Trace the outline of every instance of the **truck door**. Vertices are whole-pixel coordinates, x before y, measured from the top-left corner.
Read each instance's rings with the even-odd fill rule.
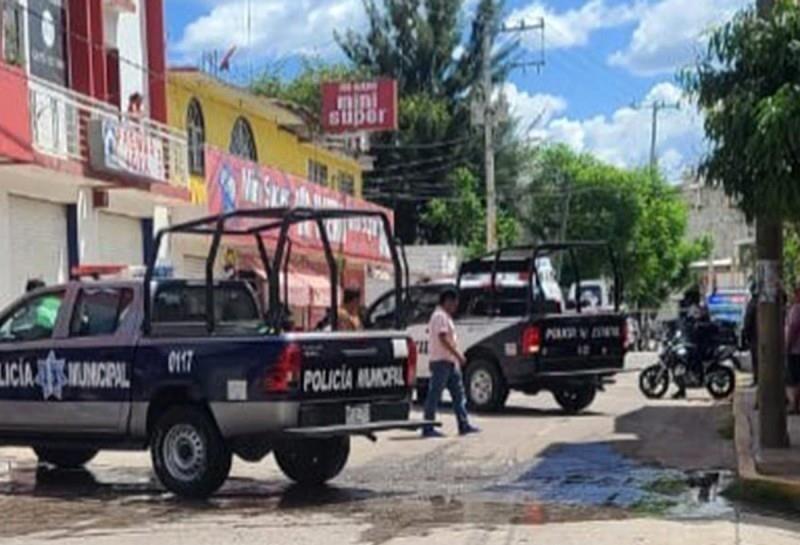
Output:
[[[131,407],[131,382],[137,321],[134,311],[134,290],[130,287],[83,286],[78,290],[68,323],[67,336],[58,343],[60,349],[56,356],[65,361],[68,387],[62,393],[62,401],[67,402],[74,411],[67,426],[72,431],[108,434],[125,434]]]
[[[63,398],[66,377],[64,363],[60,358],[60,354],[54,351],[54,340],[59,330],[63,329],[66,289],[58,289],[32,295],[24,299],[0,318],[0,429],[10,431],[34,431],[56,429],[65,421],[64,412],[50,402]]]

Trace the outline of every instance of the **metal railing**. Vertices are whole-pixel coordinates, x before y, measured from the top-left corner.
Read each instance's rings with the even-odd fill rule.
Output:
[[[144,178],[182,188],[189,188],[188,142],[185,134],[173,128],[139,115],[125,113],[106,103],[34,77],[29,80],[30,119],[34,149],[39,153],[61,159],[77,161],[98,167],[94,158],[101,156],[105,161],[100,170],[123,177]],[[125,161],[133,154],[148,153],[132,161]],[[106,143],[107,138],[120,139]],[[114,155],[110,160],[109,153]]]

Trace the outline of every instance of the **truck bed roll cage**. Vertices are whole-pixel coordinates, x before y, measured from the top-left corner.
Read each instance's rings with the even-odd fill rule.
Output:
[[[208,332],[213,334],[216,319],[215,312],[214,267],[223,237],[253,237],[268,280],[269,294],[267,321],[276,331],[281,331],[284,311],[281,301],[280,278],[288,263],[292,244],[289,231],[292,226],[310,221],[317,226],[328,267],[331,286],[330,312],[333,330],[338,329],[338,267],[325,224],[328,220],[347,220],[353,218],[372,218],[381,222],[387,242],[394,271],[396,296],[400,301],[403,291],[403,270],[391,223],[385,212],[374,210],[293,208],[273,208],[245,209],[209,216],[164,228],[155,236],[152,254],[148,258],[144,281],[144,323],[145,333],[150,333],[152,316],[152,285],[160,248],[165,237],[174,234],[187,234],[213,237],[206,261],[205,281],[206,295],[206,321]],[[263,235],[278,231],[275,255],[270,259]],[[250,220],[254,223],[245,227],[231,225],[234,220]],[[401,315],[395,312],[395,326],[401,329]]]
[[[528,314],[532,313],[533,297],[533,283],[534,279],[541,294],[542,290],[541,280],[536,265],[537,261],[546,254],[557,252],[568,252],[576,278],[576,309],[579,314],[582,310],[581,297],[581,281],[580,270],[576,256],[576,249],[606,248],[613,271],[615,312],[619,312],[621,303],[622,281],[619,273],[617,257],[608,241],[566,241],[528,245],[510,246],[463,263],[459,268],[457,286],[460,290],[462,277],[469,274],[490,274],[491,309],[496,306],[497,292],[497,275],[501,273],[525,273],[528,280],[526,284],[528,293],[526,304]]]

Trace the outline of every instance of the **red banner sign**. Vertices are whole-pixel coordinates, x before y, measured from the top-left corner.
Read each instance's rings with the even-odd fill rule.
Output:
[[[295,207],[324,208],[340,208],[384,211],[393,222],[393,217],[390,211],[368,202],[309,182],[276,169],[259,165],[224,153],[208,147],[205,152],[209,211],[214,214],[231,212],[238,209]],[[382,222],[376,218],[363,218],[357,217],[344,220],[330,220],[325,223],[328,236],[336,252],[342,252],[345,256],[376,261],[388,261],[390,256]],[[306,222],[293,227],[290,234],[295,247],[323,250],[320,235],[316,225]],[[277,231],[264,237],[273,240],[277,239]]]
[[[375,81],[357,82],[334,82],[322,84],[322,121],[324,129],[331,133],[339,133],[365,131],[390,131],[397,130],[398,119],[397,114],[397,81],[388,79],[380,79]]]

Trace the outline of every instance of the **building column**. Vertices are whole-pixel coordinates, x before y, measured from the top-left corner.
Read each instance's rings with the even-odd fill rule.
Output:
[[[78,191],[77,216],[78,232],[79,262],[82,264],[96,264],[100,262],[99,235],[99,214],[93,205],[93,192],[91,187],[81,187]]]
[[[153,215],[153,234],[154,238],[161,230],[171,226],[170,208],[162,205],[155,205]],[[174,265],[171,258],[171,244],[170,237],[166,237],[162,240],[156,260],[160,263],[169,263]]]
[[[0,189],[0,255],[5,256],[9,256],[9,259],[0,259],[0,308],[4,308],[8,304],[15,298],[11,288],[11,269],[13,261],[11,257],[11,245],[10,214],[8,194],[4,189]]]
[[[145,9],[146,41],[146,52],[149,71],[149,89],[148,104],[151,118],[162,123],[167,123],[166,72],[166,46],[164,14],[164,5],[162,0],[154,0],[148,3]]]

